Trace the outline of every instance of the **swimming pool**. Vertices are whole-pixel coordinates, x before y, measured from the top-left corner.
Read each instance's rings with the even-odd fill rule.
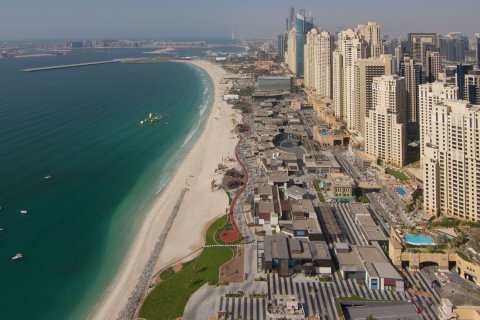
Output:
[[[414,245],[433,245],[435,244],[433,239],[431,236],[420,234],[407,234],[403,236],[404,241],[407,243]]]
[[[407,191],[402,187],[394,187],[395,192],[401,197],[403,198],[404,197],[407,195]]]

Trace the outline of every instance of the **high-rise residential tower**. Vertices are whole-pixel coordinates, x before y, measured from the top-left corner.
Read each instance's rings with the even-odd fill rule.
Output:
[[[277,37],[277,60],[282,61],[283,61],[285,52],[286,50],[286,41],[287,35],[285,34],[279,34]]]
[[[475,72],[477,73],[470,73],[466,75],[465,74],[464,95],[464,99],[468,101],[473,104],[477,104],[480,105],[480,72]]]
[[[343,84],[344,86],[343,77],[344,72],[343,69],[343,57],[341,51],[335,50],[332,55],[332,76],[333,98],[335,106],[335,117],[339,120],[344,120],[344,112],[343,105],[344,107],[343,98]]]
[[[366,57],[367,44],[352,28],[338,33],[337,49],[340,55],[342,62],[342,80],[343,84],[342,89],[342,101],[334,101],[337,105],[341,103],[340,107],[342,110],[343,119],[347,124],[348,127],[353,129],[355,125],[354,108],[354,68],[355,62],[359,59],[365,59]]]
[[[405,78],[406,87],[407,95],[407,122],[418,122],[419,113],[418,102],[418,87],[422,82],[422,65],[419,63],[415,63],[415,61],[406,55],[401,63],[399,75]]]
[[[426,73],[427,67],[427,51],[435,51],[438,47],[438,38],[436,33],[408,33],[408,42],[410,53],[410,57],[414,59],[414,61],[422,64],[422,68],[424,73]]]
[[[406,96],[405,83],[404,79],[396,75],[373,78],[372,86],[373,106],[374,110],[369,110],[366,122],[365,149],[367,153],[373,155],[384,163],[390,164],[401,167],[405,165],[406,159],[406,126],[405,122]]]
[[[477,68],[480,69],[480,33],[476,33],[478,34],[475,34],[476,40],[476,54]]]
[[[382,39],[382,27],[378,23],[369,21],[366,25],[358,25],[355,31],[360,37],[366,41],[368,46],[366,56],[367,54],[367,58],[378,58],[384,53],[384,49]]]
[[[287,38],[287,49],[285,55],[285,61],[290,71],[295,75],[297,75],[297,57],[296,48],[297,50],[296,41],[296,30],[297,29],[293,28],[289,31]]]
[[[420,157],[422,164],[425,156],[426,145],[429,144],[435,143],[432,131],[432,117],[434,105],[445,100],[455,100],[458,96],[458,88],[453,85],[441,82],[437,82],[433,83],[429,83],[418,86],[419,121],[420,123]]]
[[[311,89],[315,89],[317,96],[332,98],[332,61],[333,37],[330,33],[315,28],[308,32],[304,52],[304,57],[305,63],[304,73],[305,87]]]
[[[431,143],[426,144],[424,160],[422,164],[424,185],[424,212],[435,216],[441,213],[445,215],[476,222],[480,220],[480,170],[480,142],[480,106],[471,104],[463,100],[445,100],[434,105],[432,109],[431,123],[432,133]]]
[[[374,78],[392,74],[392,55],[382,55],[377,58],[361,59],[357,60],[354,65],[354,96],[353,121],[353,128],[357,131],[365,138],[365,119],[368,113],[368,111],[373,109],[372,84]]]
[[[436,51],[427,51],[426,54],[426,62],[427,67],[426,72],[426,82],[434,82],[438,80],[439,73],[442,71],[442,64],[441,60],[440,53]]]
[[[458,99],[462,100],[465,99],[465,76],[471,71],[473,71],[473,65],[465,65],[461,64],[456,66],[456,85],[458,88]]]

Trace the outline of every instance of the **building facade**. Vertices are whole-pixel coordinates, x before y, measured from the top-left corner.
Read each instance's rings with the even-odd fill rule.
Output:
[[[426,145],[434,142],[432,134],[432,114],[433,106],[437,103],[446,100],[453,100],[457,99],[458,91],[457,87],[441,82],[434,82],[436,83],[423,84],[418,87],[419,108],[420,132],[420,157],[422,164],[426,154],[425,155]]]
[[[434,105],[432,109],[431,125],[432,133],[431,142],[425,146],[425,155],[423,163],[424,189],[424,200],[425,212],[434,215],[442,214],[465,220],[476,221],[480,220],[480,171],[480,120],[480,106],[473,105],[463,100],[445,100]]]
[[[408,57],[404,57],[403,61],[400,66],[400,76],[405,78],[407,97],[407,122],[419,122],[418,92],[418,87],[422,82],[422,67],[421,63],[416,63],[412,58]]]
[[[436,33],[408,33],[408,44],[411,58],[413,58],[415,62],[421,62],[424,73],[427,69],[427,51],[435,51],[438,47],[438,37]]]
[[[456,66],[456,85],[458,88],[458,99],[462,100],[465,99],[465,76],[470,73],[473,69],[473,65],[465,65],[461,64]]]
[[[313,21],[307,21],[304,15],[297,14],[295,21],[295,31],[296,61],[296,77],[303,77],[304,73],[304,47],[306,40],[306,36],[309,31],[313,28]]]
[[[478,74],[469,74],[465,75],[464,92],[464,99],[469,101],[470,103],[475,104],[480,104],[480,73],[476,73]]]
[[[308,89],[314,89],[318,97],[325,97],[332,98],[332,64],[333,36],[329,33],[320,29],[313,29],[308,32],[304,52],[304,61],[304,73],[305,87]]]
[[[406,126],[405,122],[406,104],[406,100],[405,79],[396,76],[385,76],[374,78],[372,86],[373,104],[374,109],[369,111],[366,121],[366,131],[365,142],[366,152],[374,156],[384,163],[388,163],[400,167],[404,166],[406,159]]]
[[[367,52],[367,58],[380,58],[380,56],[384,54],[384,48],[382,40],[382,29],[381,25],[375,22],[369,22],[364,25],[359,25],[354,29],[360,37],[366,41],[368,45]]]
[[[355,62],[354,69],[354,94],[353,123],[353,128],[363,136],[365,136],[365,120],[369,110],[373,110],[372,85],[374,77],[379,77],[385,75],[391,75],[392,73],[391,67],[392,63],[392,59],[391,55],[382,55],[377,58],[360,59]]]
[[[344,118],[343,101],[343,57],[340,51],[335,50],[332,55],[332,64],[333,62],[332,71],[332,79],[333,97],[335,108],[335,116],[337,120],[341,120]]]
[[[342,98],[340,102],[341,104],[343,119],[346,123],[348,128],[354,128],[354,89],[354,68],[355,62],[359,59],[363,59],[367,58],[366,52],[367,50],[367,43],[352,29],[348,29],[348,30],[340,32],[338,36],[337,48],[341,55],[340,55],[342,62]]]
[[[294,92],[294,81],[293,76],[259,76],[257,79],[257,86],[259,91],[266,92],[271,91]]]

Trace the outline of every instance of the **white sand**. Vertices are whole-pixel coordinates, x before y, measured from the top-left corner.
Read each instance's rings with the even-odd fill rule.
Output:
[[[234,157],[235,146],[238,140],[232,131],[234,127],[233,120],[240,121],[240,115],[222,100],[226,86],[219,83],[226,73],[221,67],[205,61],[194,61],[193,64],[207,71],[213,80],[215,93],[215,101],[203,132],[182,162],[174,175],[146,216],[145,220],[134,241],[119,271],[104,296],[91,315],[91,319],[115,319],[127,303],[128,299],[138,280],[158,238],[183,188],[188,184],[189,190],[186,194],[175,221],[170,231],[154,271],[155,273],[172,262],[186,256],[203,245],[204,239],[203,233],[205,224],[211,220],[223,214],[228,206],[228,199],[224,191],[219,190],[212,192],[211,185],[215,170],[223,158]]]

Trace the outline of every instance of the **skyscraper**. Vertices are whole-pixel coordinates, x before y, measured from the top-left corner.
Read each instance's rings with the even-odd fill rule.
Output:
[[[427,70],[427,58],[426,51],[435,51],[438,47],[438,38],[436,33],[408,33],[408,42],[410,53],[410,57],[414,59],[414,61],[422,64],[422,67],[424,74]]]
[[[288,26],[287,31],[290,31],[295,25],[295,10],[293,6],[291,6],[289,12],[289,17],[286,19],[290,20],[288,22]]]
[[[343,87],[344,83],[343,78],[343,57],[341,51],[335,50],[332,55],[332,76],[333,98],[335,106],[335,116],[339,121],[344,119]]]
[[[287,46],[285,58],[285,61],[289,69],[292,74],[297,75],[297,57],[296,48],[297,50],[296,41],[296,30],[297,29],[293,28],[289,31],[287,38]]]
[[[277,60],[281,61],[285,58],[284,57],[286,46],[286,34],[279,34],[277,38]]]
[[[468,101],[473,104],[477,104],[480,105],[480,73],[478,73],[470,74],[472,73],[465,75],[464,94],[464,99]]]
[[[432,112],[434,105],[445,100],[454,100],[458,98],[458,89],[456,86],[440,82],[433,83],[429,83],[418,86],[418,99],[419,111],[420,133],[420,158],[422,163],[424,159],[426,146],[428,144],[436,143],[435,139],[432,132]]]
[[[480,221],[480,170],[480,145],[477,140],[480,135],[480,106],[472,105],[462,100],[446,100],[433,105],[431,118],[432,138],[430,143],[426,145],[423,164],[424,188],[424,208],[425,212],[435,216],[441,213],[447,216],[453,216],[465,220]]]
[[[469,41],[467,36],[459,32],[451,32],[446,35],[439,38],[439,43],[440,53],[442,57],[449,61],[453,61],[461,63],[465,61],[465,52],[469,50]]]
[[[476,40],[476,52],[477,68],[480,69],[480,33],[476,33],[478,34],[475,34]]]
[[[333,37],[330,33],[315,28],[308,32],[304,52],[305,67],[304,74],[305,86],[306,88],[315,89],[316,93],[319,97],[332,97],[332,61]]]
[[[405,82],[403,78],[394,75],[374,78],[372,86],[373,106],[374,110],[369,110],[366,122],[365,149],[367,153],[386,163],[401,167],[405,165],[406,157],[406,126],[404,117],[406,106],[406,99]]]
[[[418,122],[419,113],[418,108],[418,95],[417,93],[418,87],[422,82],[422,65],[419,63],[415,63],[414,60],[407,56],[408,57],[404,57],[400,67],[400,76],[405,78],[407,97],[407,122]]]
[[[368,114],[368,111],[373,109],[372,84],[374,78],[392,74],[392,55],[382,55],[378,58],[358,59],[354,65],[354,98],[353,119],[354,129],[359,132],[363,136],[365,136],[365,119]]]
[[[313,28],[313,24],[311,21],[307,21],[304,15],[297,14],[295,22],[295,28],[296,34],[295,32],[296,41],[295,39],[296,51],[296,76],[301,78],[304,74],[304,47],[306,39],[306,34]]]
[[[462,100],[465,99],[465,77],[469,72],[473,70],[473,65],[465,65],[461,64],[456,66],[456,85],[458,88],[458,99]]]
[[[441,58],[439,52],[435,51],[426,51],[426,67],[427,65],[426,74],[426,82],[434,82],[438,80],[439,73],[442,71],[442,65]]]
[[[353,129],[355,125],[354,108],[354,68],[355,62],[359,59],[366,59],[367,44],[352,28],[339,33],[337,45],[337,49],[340,54],[338,57],[342,59],[342,73],[341,77],[343,83],[342,88],[342,99],[339,101],[335,101],[337,108],[342,108],[342,112],[343,119],[347,124],[348,127]],[[333,69],[337,72],[339,70]]]
[[[382,40],[382,27],[378,23],[369,21],[366,25],[358,25],[355,31],[360,37],[366,41],[368,46],[367,51],[367,58],[379,58],[384,52]]]

